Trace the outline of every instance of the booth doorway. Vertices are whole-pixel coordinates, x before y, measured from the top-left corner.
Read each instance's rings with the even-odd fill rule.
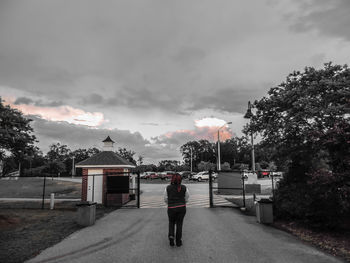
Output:
[[[88,182],[87,201],[97,202],[96,203],[102,204],[102,194],[103,174],[103,169],[89,169],[88,172]]]

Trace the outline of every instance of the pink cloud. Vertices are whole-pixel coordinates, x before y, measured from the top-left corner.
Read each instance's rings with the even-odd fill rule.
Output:
[[[39,116],[44,119],[52,121],[65,121],[69,123],[76,124],[84,125],[94,127],[98,126],[105,122],[103,113],[97,112],[86,112],[83,110],[71,107],[67,105],[56,107],[45,107],[27,104],[17,104],[12,103],[15,101],[13,98],[4,98],[5,103],[10,105],[13,108],[20,110],[23,114],[28,115],[35,115]]]
[[[196,120],[194,129],[184,129],[166,133],[157,138],[161,141],[165,141],[171,144],[182,143],[191,140],[198,140],[205,139],[214,142],[216,142],[218,138],[217,134],[220,127],[220,141],[224,141],[233,137],[234,135],[230,128],[227,125],[225,126],[226,121],[219,119],[210,117],[212,118],[204,118],[200,120]]]

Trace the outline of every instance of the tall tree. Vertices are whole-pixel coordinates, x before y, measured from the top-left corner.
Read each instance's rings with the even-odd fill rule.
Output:
[[[25,156],[29,155],[33,152],[34,144],[36,137],[32,134],[33,130],[30,125],[31,119],[25,118],[21,112],[15,109],[12,109],[9,105],[4,105],[0,96],[0,159],[3,159],[5,151],[7,151],[13,154],[17,162],[21,163],[21,160],[25,158]]]
[[[132,163],[136,165],[137,164],[134,158],[133,157],[135,154],[135,152],[131,150],[129,150],[124,147],[125,148],[119,148],[117,152],[120,155],[125,159]]]
[[[169,172],[169,170],[176,171],[178,170],[178,166],[180,165],[180,162],[175,160],[163,160],[159,162],[158,167],[158,171],[164,171],[168,170]]]
[[[202,161],[215,163],[216,157],[215,149],[215,145],[207,140],[200,140],[198,141],[190,141],[185,144],[181,146],[180,150],[182,154],[183,158],[184,161],[186,165],[190,166],[191,160],[191,150],[192,152],[192,164],[194,168]]]
[[[71,151],[68,147],[68,146],[63,144],[57,143],[55,144],[50,145],[49,150],[46,156],[49,161],[63,161],[67,159],[71,155]]]
[[[339,226],[339,220],[348,216],[350,211],[350,190],[349,185],[350,149],[350,70],[347,66],[333,65],[329,63],[319,70],[308,67],[302,72],[294,72],[287,77],[286,81],[270,90],[267,97],[253,103],[257,113],[252,116],[250,124],[245,128],[245,132],[258,132],[262,137],[262,145],[269,147],[274,151],[273,158],[280,163],[285,163],[288,168],[286,175],[280,182],[274,197],[275,199],[276,215],[289,218],[303,219],[308,223],[312,222],[318,226]]]
[[[246,138],[247,137],[234,137],[230,139],[229,139],[224,142],[221,142],[220,146],[221,154],[221,161],[222,163],[227,162],[232,166],[236,163],[249,163],[250,159],[250,147]]]
[[[294,72],[287,77],[286,81],[275,87],[270,89],[267,96],[254,103],[255,112],[250,123],[245,129],[246,132],[258,132],[262,136],[264,144],[275,147],[275,157],[280,160],[289,161],[294,169],[296,177],[301,176],[312,168],[314,158],[319,158],[322,151],[327,153],[327,160],[333,171],[344,170],[349,163],[349,138],[349,121],[350,105],[349,101],[350,95],[350,69],[346,66],[334,65],[327,63],[323,69],[317,70],[311,67],[305,68],[304,72]]]
[[[71,154],[71,158],[72,157],[74,156],[75,160],[76,163],[80,162],[100,152],[100,150],[98,148],[94,147],[87,149],[80,149],[82,148],[73,151]]]

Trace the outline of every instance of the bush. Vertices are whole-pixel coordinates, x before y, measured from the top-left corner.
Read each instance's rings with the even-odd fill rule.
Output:
[[[230,171],[231,170],[230,165],[228,162],[226,162],[221,165],[221,170],[224,171]]]
[[[25,169],[23,172],[23,176],[42,176],[43,172],[46,167],[47,166],[38,166],[40,167],[36,167],[31,169]]]
[[[331,228],[337,226],[339,222],[343,220],[350,213],[350,187],[348,175],[344,174],[334,174],[329,171],[324,170],[320,170],[306,175],[307,179],[305,182],[299,182],[283,179],[281,180],[275,196],[275,200],[276,216],[283,218],[289,218],[298,219],[317,227],[327,227]]]

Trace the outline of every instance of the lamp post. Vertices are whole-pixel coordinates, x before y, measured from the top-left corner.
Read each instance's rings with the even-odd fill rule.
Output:
[[[218,141],[218,151],[217,166],[217,170],[220,171],[221,169],[220,151],[220,129],[227,125],[228,124],[232,124],[232,122],[228,122],[226,123],[218,129],[217,133]]]
[[[255,159],[254,146],[253,135],[253,131],[251,131],[251,152],[252,158],[251,156],[252,166],[252,171],[255,172]],[[248,104],[248,108],[246,113],[244,117],[245,118],[250,119],[250,123],[251,121],[251,117],[253,116],[251,108],[251,104],[249,100]]]
[[[75,156],[73,156],[72,159],[72,179],[75,175]]]
[[[190,147],[190,157],[191,155],[190,159],[191,157],[190,164],[190,170],[192,175],[192,147]]]

